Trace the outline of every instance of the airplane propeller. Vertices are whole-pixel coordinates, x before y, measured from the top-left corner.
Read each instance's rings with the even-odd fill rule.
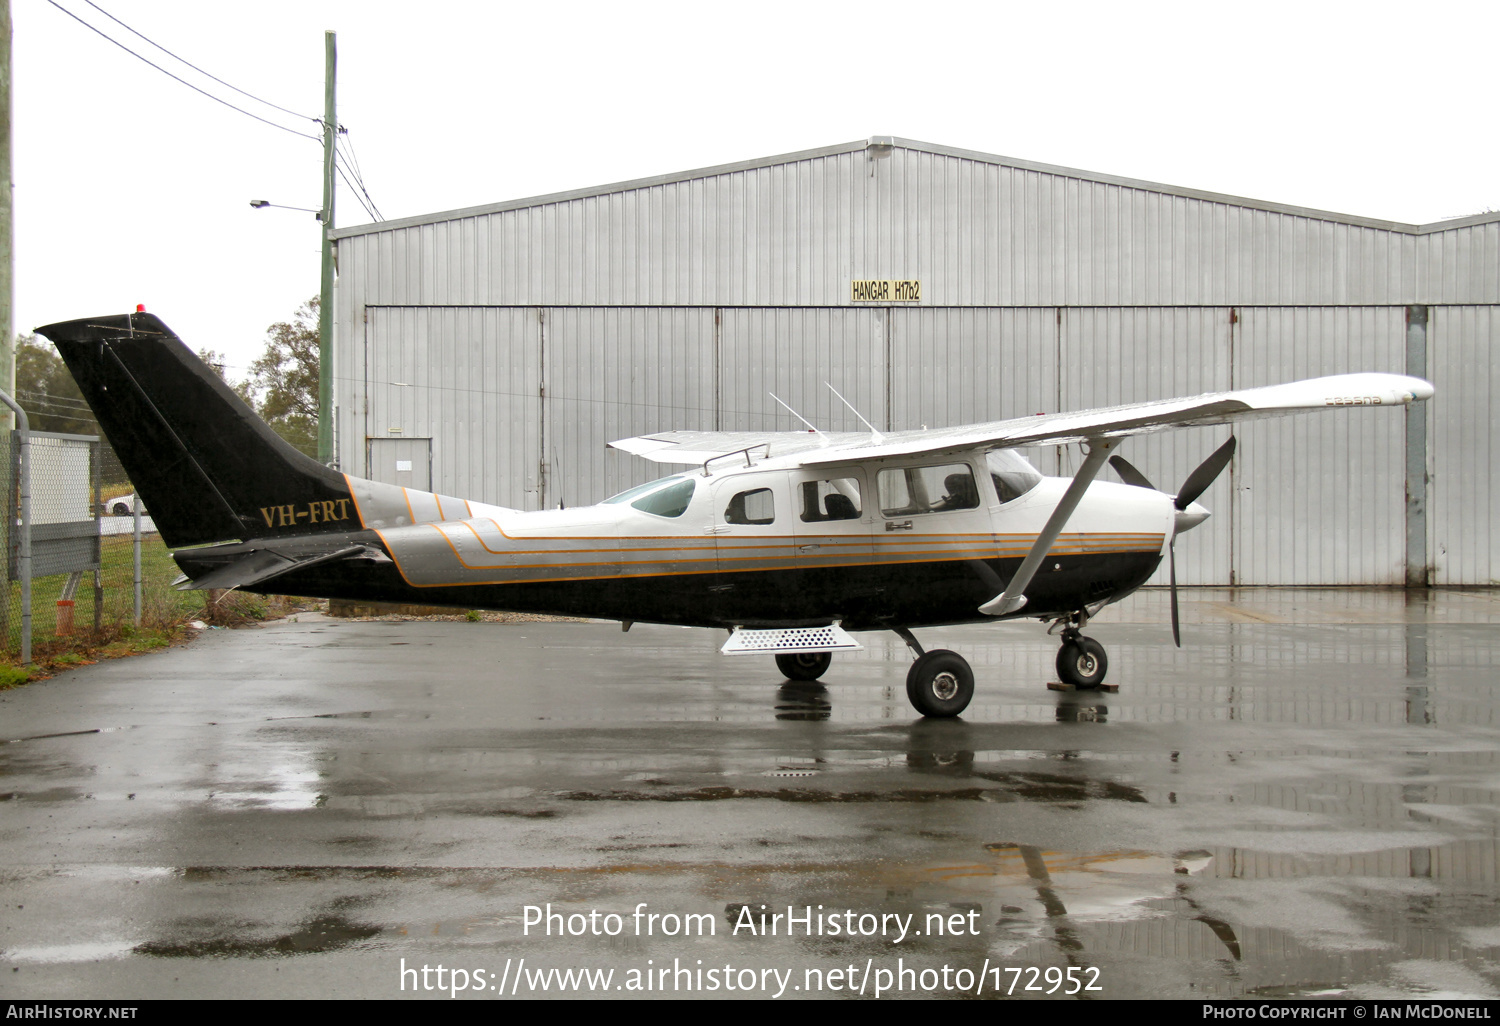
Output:
[[[1236,449],[1236,440],[1233,436],[1197,467],[1183,483],[1173,501],[1178,516],[1169,544],[1169,568],[1171,620],[1174,643],[1181,648],[1179,608],[1175,566],[1175,541],[1178,533],[1197,525],[1208,514],[1194,515],[1187,512],[1189,508],[1208,488],[1230,462]],[[1150,481],[1135,467],[1119,455],[1113,455],[1109,462],[1126,484],[1156,490]]]

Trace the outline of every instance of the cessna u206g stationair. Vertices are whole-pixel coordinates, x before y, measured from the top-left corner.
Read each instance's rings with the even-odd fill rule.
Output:
[[[1229,461],[1233,438],[1190,475],[1175,495],[1159,491],[1113,451],[1130,435],[1346,406],[1401,406],[1434,394],[1422,379],[1388,374],[1352,374],[1186,398],[932,430],[892,432],[671,432],[611,442],[620,450],[689,469],[582,508],[524,512],[352,477],[319,465],[280,439],[155,316],[139,313],[58,323],[37,330],[57,345],[185,575],[184,586],[572,615],[729,629],[725,652],[765,652],[790,679],[817,679],[837,650],[860,647],[848,631],[893,630],[916,654],[906,685],[911,703],[925,716],[957,716],[973,696],[973,671],[954,651],[923,651],[910,631],[917,627],[1027,617],[1050,621],[1063,640],[1056,667],[1063,680],[1086,688],[1104,680],[1106,653],[1081,631],[1098,610],[1136,590],[1174,550],[1175,538],[1210,515],[1195,501]],[[1082,443],[1088,455],[1073,479],[1044,478],[1013,450],[1018,446]],[[1095,481],[1107,458],[1126,484]]]

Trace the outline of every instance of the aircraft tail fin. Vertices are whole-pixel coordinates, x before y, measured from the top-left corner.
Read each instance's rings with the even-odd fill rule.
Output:
[[[57,346],[167,545],[174,547],[297,534],[358,530],[361,526],[345,476],[303,454],[281,438],[159,319],[145,312],[61,322],[36,329]]]

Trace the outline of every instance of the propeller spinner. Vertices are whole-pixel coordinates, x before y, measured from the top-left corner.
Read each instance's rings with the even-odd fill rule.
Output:
[[[1209,511],[1194,501],[1205,492],[1228,465],[1233,457],[1237,443],[1233,436],[1227,441],[1198,466],[1183,483],[1173,500],[1176,513],[1174,530],[1169,545],[1170,608],[1173,638],[1177,647],[1181,648],[1179,607],[1175,567],[1175,541],[1178,534],[1198,525],[1209,517]],[[1109,462],[1126,484],[1156,490],[1144,474],[1119,455],[1113,455]]]

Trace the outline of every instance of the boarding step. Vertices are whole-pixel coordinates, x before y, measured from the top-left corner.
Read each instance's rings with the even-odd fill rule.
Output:
[[[721,653],[728,655],[773,654],[862,650],[863,646],[838,625],[816,627],[769,629],[736,628],[721,649]]]

